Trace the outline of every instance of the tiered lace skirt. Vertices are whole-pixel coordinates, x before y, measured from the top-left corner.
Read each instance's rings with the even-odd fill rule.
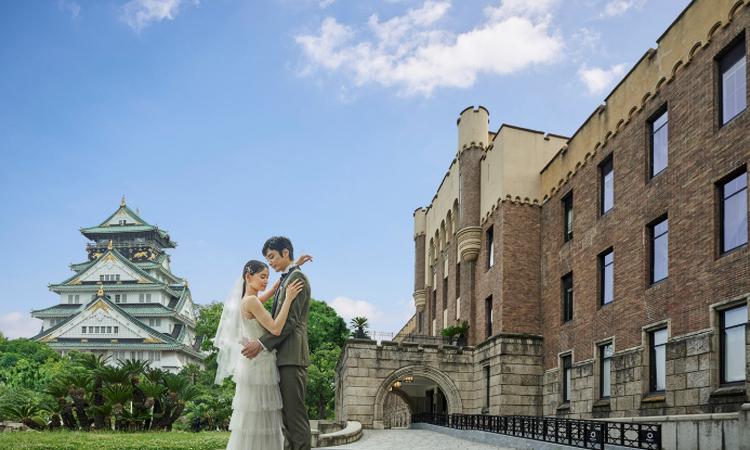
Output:
[[[232,406],[233,410],[229,426],[231,433],[227,448],[229,450],[282,450],[284,441],[282,430],[282,401],[279,388],[279,376],[276,360],[275,352],[262,351],[257,357],[251,360],[243,358],[237,368],[233,377],[236,384],[236,389]]]

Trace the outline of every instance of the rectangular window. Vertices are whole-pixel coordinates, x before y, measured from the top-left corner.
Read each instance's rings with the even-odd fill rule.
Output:
[[[614,254],[612,248],[599,255],[600,290],[599,296],[600,298],[600,304],[603,305],[611,303],[614,297]]]
[[[721,252],[723,253],[746,244],[748,240],[747,207],[747,171],[743,172],[729,180],[719,185],[720,203],[720,224],[721,228],[720,237],[721,241],[720,244]]]
[[[80,302],[80,295],[76,295],[75,294],[74,299],[75,304],[79,304]]]
[[[99,334],[100,332],[100,327],[98,326],[96,326],[94,327],[95,331],[94,330],[95,334]]]
[[[123,293],[121,298],[122,302],[125,303],[127,302],[127,294]]]
[[[461,301],[460,297],[456,299],[456,318],[457,320],[460,319],[461,315],[460,316],[461,310]]]
[[[570,396],[572,389],[572,355],[567,355],[562,357],[563,376],[562,383],[562,397],[563,403],[570,403]]]
[[[73,295],[68,295],[68,304],[73,304]]]
[[[486,366],[484,367],[485,383],[485,403],[484,407],[488,409],[490,405],[490,383],[491,379],[490,366]]]
[[[114,328],[114,334],[118,334],[119,332],[119,327],[117,326],[112,327]]]
[[[564,242],[570,241],[573,236],[573,198],[572,193],[568,193],[562,201],[563,205],[564,237]]]
[[[115,277],[115,281],[118,281],[119,283],[120,279],[120,274],[116,274]]]
[[[493,335],[492,312],[493,308],[492,307],[492,296],[488,296],[485,301],[485,310],[486,332],[487,339]]]
[[[600,213],[604,214],[611,210],[614,205],[614,183],[613,160],[612,156],[609,156],[600,166],[600,184],[601,188],[600,197],[600,204],[601,206]]]
[[[83,325],[81,333],[84,334],[86,334],[86,327],[84,326]]]
[[[442,307],[444,309],[446,309],[448,305],[448,277],[444,278],[443,277]]]
[[[151,303],[151,293],[147,293],[146,296],[146,303]]]
[[[458,298],[460,297],[461,271],[461,267],[460,263],[456,263],[455,290],[455,297]]]
[[[650,332],[650,388],[651,392],[659,392],[664,391],[665,387],[666,346],[667,340],[667,327]]]
[[[443,328],[446,328],[448,325],[448,310],[447,308],[443,310]]]
[[[432,336],[436,336],[437,335],[436,324],[437,324],[436,319],[433,318],[432,323]]]
[[[494,235],[493,228],[491,225],[486,232],[486,237],[487,259],[487,269],[491,268],[494,263]]]
[[[107,328],[107,331],[105,331],[109,334],[113,333],[112,332],[112,327],[110,326],[105,327]]]
[[[100,281],[104,281],[105,277],[104,275],[100,275]]]
[[[745,382],[746,377],[746,352],[745,348],[746,338],[746,326],[748,319],[748,311],[747,304],[729,309],[720,312],[721,317],[720,321],[721,373],[721,383]]]
[[[571,272],[562,277],[562,300],[563,322],[567,322],[573,319],[573,277]]]
[[[746,91],[746,57],[745,40],[744,37],[742,39],[722,55],[718,60],[721,77],[720,76],[721,119],[720,123],[723,125],[727,123],[746,109],[747,96]]]
[[[145,299],[145,297],[143,293],[140,293],[139,296],[139,303],[144,303]]]
[[[115,297],[115,303],[120,303],[121,301],[121,296],[120,294],[116,294]]]
[[[668,274],[668,219],[665,217],[652,224],[649,228],[651,245],[650,248],[650,282],[654,283],[667,278]]]
[[[611,394],[611,360],[613,353],[613,347],[610,342],[599,347],[600,352],[600,398],[608,398]]]
[[[668,111],[666,109],[650,122],[651,139],[650,160],[650,176],[653,177],[666,168],[668,163]]]

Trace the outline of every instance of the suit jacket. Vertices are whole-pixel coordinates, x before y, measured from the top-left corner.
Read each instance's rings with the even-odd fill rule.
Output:
[[[285,324],[279,336],[275,336],[269,333],[264,334],[259,340],[270,351],[276,348],[277,366],[298,366],[307,367],[309,363],[308,330],[307,324],[309,313],[311,293],[309,281],[301,271],[297,269],[292,271],[279,288],[278,299],[277,316],[286,298],[286,292],[287,286],[296,280],[301,279],[305,285],[292,304]]]

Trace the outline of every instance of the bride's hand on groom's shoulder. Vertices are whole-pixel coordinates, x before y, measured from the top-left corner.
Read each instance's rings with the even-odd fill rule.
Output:
[[[293,282],[287,287],[286,292],[286,301],[293,301],[301,291],[304,286],[304,282],[298,279]]]
[[[307,262],[311,262],[313,261],[313,257],[311,255],[305,254],[303,255],[302,255],[297,259],[296,264],[297,266],[301,266],[305,264]]]

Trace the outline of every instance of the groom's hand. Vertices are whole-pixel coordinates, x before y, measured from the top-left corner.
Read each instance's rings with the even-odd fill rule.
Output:
[[[252,359],[259,354],[262,349],[260,342],[256,340],[246,343],[242,351],[242,355],[249,359]]]

